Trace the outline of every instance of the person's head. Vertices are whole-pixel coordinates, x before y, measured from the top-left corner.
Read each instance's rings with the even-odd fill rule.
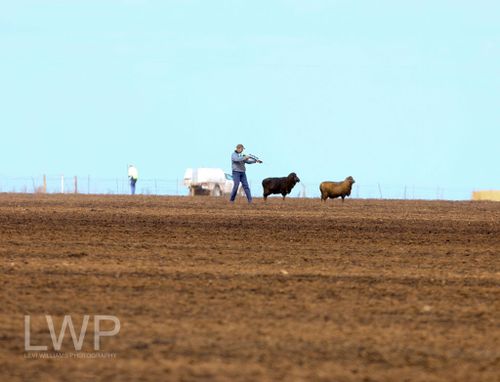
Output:
[[[244,144],[238,144],[236,147],[236,152],[240,153],[244,151],[243,150],[246,148],[242,145]]]

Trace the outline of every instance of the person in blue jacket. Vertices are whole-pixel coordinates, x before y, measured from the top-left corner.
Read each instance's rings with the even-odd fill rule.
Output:
[[[252,203],[252,198],[246,175],[246,171],[245,164],[263,163],[261,162],[263,161],[254,159],[248,156],[241,154],[245,148],[242,144],[237,144],[235,151],[231,154],[232,168],[232,173],[234,184],[231,194],[230,201],[233,203],[236,197],[240,182],[242,185],[249,203]]]

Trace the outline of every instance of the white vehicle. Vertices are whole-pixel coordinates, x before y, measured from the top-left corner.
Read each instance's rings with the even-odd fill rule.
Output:
[[[216,168],[189,168],[185,171],[183,183],[189,189],[189,193],[191,196],[198,195],[222,196],[231,193],[234,184],[232,175],[225,173],[222,169]]]

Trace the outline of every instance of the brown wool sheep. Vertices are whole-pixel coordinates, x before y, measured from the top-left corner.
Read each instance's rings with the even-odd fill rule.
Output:
[[[352,176],[348,176],[344,181],[340,182],[335,182],[325,181],[320,184],[321,198],[322,201],[326,201],[329,198],[335,199],[333,198],[341,197],[343,202],[346,196],[350,196],[351,192],[352,186],[355,182]]]

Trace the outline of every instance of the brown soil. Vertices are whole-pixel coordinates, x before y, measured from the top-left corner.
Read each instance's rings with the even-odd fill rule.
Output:
[[[245,381],[270,380],[363,381],[499,381],[500,366],[500,202],[490,202],[335,200],[323,204],[317,199],[258,200],[250,207],[240,198],[236,205],[211,197],[173,197],[0,194],[0,380],[22,380],[154,380]],[[53,350],[45,315],[53,317],[57,333],[64,315],[71,315],[78,335],[84,314],[91,317],[82,352],[76,352],[68,332],[59,355]],[[122,325],[118,336],[102,338],[100,354],[109,358],[74,359],[75,354],[93,356],[93,315],[114,315]],[[49,345],[49,352],[25,352],[25,315],[31,318],[31,345]],[[39,354],[52,354],[57,358],[33,359]]]

